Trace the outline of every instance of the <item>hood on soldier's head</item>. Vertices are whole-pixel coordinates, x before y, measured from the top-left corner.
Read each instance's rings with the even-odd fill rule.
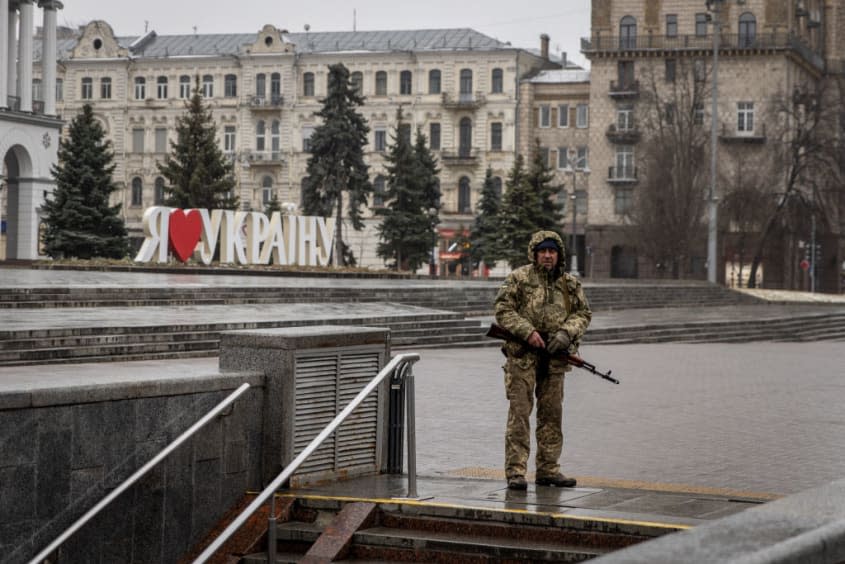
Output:
[[[528,257],[531,264],[536,264],[535,249],[542,241],[549,239],[555,242],[560,250],[558,260],[558,265],[562,264],[565,254],[565,246],[562,239],[556,232],[549,230],[541,230],[534,233],[531,238],[528,245]]]

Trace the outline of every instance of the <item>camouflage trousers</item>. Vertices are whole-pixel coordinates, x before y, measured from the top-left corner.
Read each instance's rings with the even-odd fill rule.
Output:
[[[525,476],[530,452],[530,416],[533,408],[535,393],[537,398],[537,426],[536,431],[537,450],[536,457],[536,476],[553,476],[560,471],[559,459],[562,452],[562,413],[564,370],[563,364],[553,361],[546,376],[537,381],[536,372],[536,357],[530,353],[520,358],[509,357],[504,367],[506,395],[510,403],[505,438],[505,467],[506,477]]]

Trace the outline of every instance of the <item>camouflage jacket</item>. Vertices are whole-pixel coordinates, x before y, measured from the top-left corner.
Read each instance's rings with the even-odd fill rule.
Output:
[[[535,329],[545,337],[563,329],[568,333],[572,340],[569,352],[574,353],[591,320],[592,313],[580,282],[577,278],[569,274],[560,272],[559,268],[551,272],[533,262],[533,247],[545,238],[552,238],[560,242],[560,248],[563,249],[563,242],[555,233],[546,231],[535,234],[529,246],[529,255],[532,259],[532,264],[518,268],[510,273],[500,288],[495,301],[495,315],[497,323],[521,339],[526,340]]]

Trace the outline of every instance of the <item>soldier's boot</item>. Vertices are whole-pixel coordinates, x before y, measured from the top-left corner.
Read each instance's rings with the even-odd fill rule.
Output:
[[[507,481],[507,485],[508,489],[513,490],[527,490],[527,481],[523,476],[517,475],[510,477]]]
[[[538,476],[535,481],[536,485],[541,486],[566,487],[569,488],[576,486],[576,479],[567,477],[560,473],[557,474],[543,477]]]

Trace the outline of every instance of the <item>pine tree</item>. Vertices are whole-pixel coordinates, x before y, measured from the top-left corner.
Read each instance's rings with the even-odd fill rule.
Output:
[[[423,196],[423,212],[427,213],[430,225],[430,234],[426,244],[430,251],[431,264],[434,265],[434,249],[437,239],[436,227],[440,222],[439,212],[441,207],[441,194],[439,176],[440,170],[437,165],[437,161],[427,144],[428,140],[418,127],[416,134],[414,149],[417,170],[416,175],[420,182]]]
[[[515,268],[528,262],[527,248],[531,235],[539,228],[537,222],[536,211],[539,207],[536,193],[527,180],[522,154],[517,156],[506,182],[506,190],[500,213],[502,234],[501,240],[507,245],[502,251],[502,258],[507,261],[511,268]]]
[[[95,120],[91,106],[86,103],[80,112],[70,123],[67,136],[61,140],[58,152],[58,163],[51,171],[56,181],[56,189],[48,196],[44,205],[46,229],[44,235],[45,252],[53,258],[70,257],[89,259],[94,257],[123,258],[129,251],[126,226],[120,215],[121,205],[109,206],[109,197],[117,188],[112,179],[112,174],[115,168],[111,146],[100,123]]]
[[[165,186],[165,204],[184,209],[192,208],[209,209],[236,209],[238,205],[238,197],[232,193],[236,184],[233,173],[233,164],[225,158],[217,142],[216,129],[210,109],[203,104],[198,77],[193,95],[186,105],[187,112],[177,120],[177,141],[171,143],[171,153],[165,156],[165,162],[157,165],[160,172],[167,180],[169,184]]]
[[[488,265],[492,265],[498,260],[502,258],[502,231],[500,211],[501,207],[501,196],[496,189],[494,182],[492,168],[488,167],[482,188],[476,216],[470,232],[470,240],[473,260],[483,262]]]
[[[269,218],[274,212],[281,212],[282,210],[281,204],[276,193],[274,192],[271,199],[266,203],[264,209],[263,213]]]
[[[536,223],[539,229],[545,229],[559,231],[563,217],[562,213],[563,205],[558,201],[557,196],[561,189],[560,185],[553,185],[554,173],[548,165],[546,155],[541,149],[539,139],[536,139],[531,164],[527,173],[526,180],[536,193],[538,206]]]
[[[385,192],[386,208],[381,211],[384,218],[378,229],[380,234],[380,241],[377,247],[377,255],[387,260],[394,259],[396,270],[405,269],[416,270],[429,255],[431,237],[432,219],[427,213],[431,195],[426,193],[426,187],[430,182],[430,178],[419,174],[423,166],[418,159],[410,140],[410,132],[402,117],[401,105],[397,112],[397,124],[391,145],[385,158],[388,173]]]
[[[342,219],[344,192],[347,192],[347,213],[352,227],[359,232],[364,227],[361,208],[366,205],[372,188],[364,158],[364,147],[367,143],[369,128],[364,117],[356,108],[363,105],[364,100],[352,86],[348,69],[342,63],[329,65],[328,91],[321,110],[315,114],[323,119],[322,124],[315,129],[310,139],[312,153],[307,166],[308,181],[303,192],[302,207],[307,215],[336,216],[336,225],[334,259],[336,264],[348,265],[354,258],[350,249],[342,239]]]

